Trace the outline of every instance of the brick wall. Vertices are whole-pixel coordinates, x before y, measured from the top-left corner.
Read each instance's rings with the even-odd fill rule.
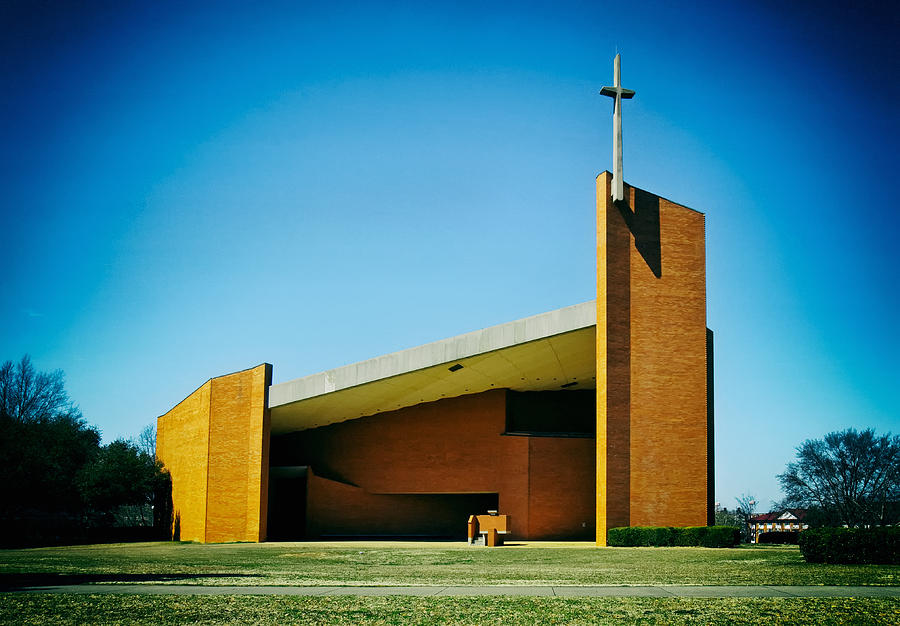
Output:
[[[707,464],[707,367],[704,215],[626,184],[626,202],[615,205],[610,198],[611,173],[605,172],[597,178],[598,287],[597,366],[598,409],[597,468],[598,475],[597,542],[605,544],[605,532],[608,527],[631,525],[705,525],[707,518],[709,468]]]
[[[297,433],[278,439],[273,450],[273,465],[309,465],[315,477],[308,483],[308,527],[312,535],[320,519],[339,520],[344,534],[373,534],[377,528],[416,529],[415,517],[425,504],[409,500],[401,506],[399,498],[392,507],[372,496],[384,495],[498,493],[500,511],[511,516],[513,537],[530,539],[585,535],[584,521],[593,527],[594,440],[512,436],[504,436],[506,415],[506,390],[491,391],[447,399]],[[397,534],[413,534],[412,529]]]
[[[177,539],[202,542],[206,541],[206,520],[209,435],[209,411],[211,380],[207,382],[164,415],[158,418],[157,431],[157,456],[172,476],[173,523],[173,535]]]
[[[172,476],[174,513],[181,539],[205,542],[258,541],[265,539],[268,467],[269,418],[265,395],[271,382],[271,365],[263,365],[210,380],[173,409],[158,419],[157,454]]]
[[[466,534],[466,521],[469,515],[497,507],[496,496],[487,494],[405,495],[389,494],[372,494],[361,488],[316,476],[312,471],[307,476],[308,507],[306,521],[307,536],[312,538],[334,536],[435,536],[462,539]]]
[[[590,539],[594,537],[595,518],[594,513],[595,451],[596,443],[594,438],[567,438],[533,437],[529,439],[529,526],[527,536],[534,539]]]

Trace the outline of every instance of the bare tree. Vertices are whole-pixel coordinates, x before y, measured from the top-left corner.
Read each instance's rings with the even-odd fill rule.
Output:
[[[7,361],[0,365],[0,414],[17,422],[30,422],[43,421],[60,416],[68,416],[77,420],[81,417],[80,411],[70,400],[65,389],[65,377],[61,370],[46,372],[36,372],[27,354],[17,364]]]
[[[807,440],[797,448],[797,461],[788,464],[785,472],[778,477],[787,500],[796,506],[819,507],[824,511],[832,513],[841,523],[851,527],[886,523],[889,506],[900,499],[900,436],[893,436],[889,433],[877,437],[872,428],[860,432],[850,428],[844,431],[829,433],[822,439]]]
[[[742,540],[746,542],[750,542],[750,519],[753,515],[756,509],[757,501],[754,495],[745,493],[736,499],[737,507],[735,514],[741,524],[741,530]]]
[[[136,443],[139,449],[150,457],[155,459],[156,455],[156,428],[154,424],[147,424],[141,432]]]

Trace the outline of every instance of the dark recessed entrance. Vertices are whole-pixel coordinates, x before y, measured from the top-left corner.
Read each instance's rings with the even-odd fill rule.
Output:
[[[499,496],[495,493],[478,493],[474,494],[370,494],[373,515],[371,519],[362,518],[326,529],[318,537],[324,539],[403,539],[464,540],[466,536],[466,523],[469,515],[482,514],[498,508]]]
[[[286,467],[271,467],[269,473],[267,535],[267,541],[293,541],[305,539],[306,529],[307,468],[303,466],[288,466]]]

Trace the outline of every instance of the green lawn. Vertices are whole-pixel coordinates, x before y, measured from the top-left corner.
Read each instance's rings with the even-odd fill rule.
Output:
[[[508,598],[331,597],[321,598],[274,596],[95,596],[12,594],[0,596],[0,623],[31,624],[169,624],[192,623],[241,624],[423,624],[443,623],[466,624],[569,623],[628,624],[732,624],[781,623],[826,625],[833,624],[900,624],[900,603],[897,599],[799,598],[690,599],[682,598]]]
[[[328,543],[306,542],[300,543],[228,544],[150,543],[79,546],[0,551],[0,583],[43,582],[165,582],[225,585],[447,585],[456,584],[609,585],[635,584],[900,585],[900,566],[806,564],[796,546],[746,547],[731,549],[682,548],[596,548],[588,544],[549,545],[533,544],[495,548],[471,548],[462,543]]]

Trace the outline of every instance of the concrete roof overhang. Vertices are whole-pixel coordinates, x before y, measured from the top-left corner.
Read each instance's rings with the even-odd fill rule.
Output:
[[[308,429],[447,398],[501,388],[525,391],[595,388],[596,302],[590,301],[416,347],[275,385],[269,386],[269,406],[271,410],[271,433],[277,434]]]

